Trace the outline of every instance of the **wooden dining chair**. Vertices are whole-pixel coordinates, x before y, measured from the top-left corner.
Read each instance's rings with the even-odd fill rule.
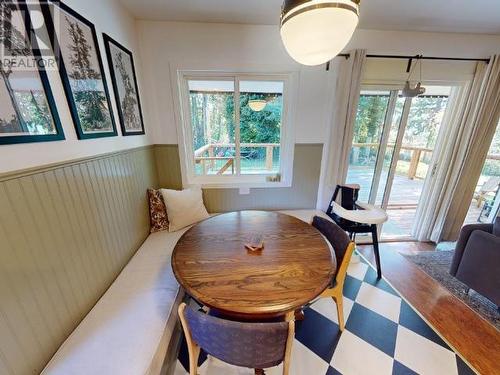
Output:
[[[346,232],[335,223],[331,221],[315,215],[312,222],[312,225],[321,232],[331,245],[335,254],[334,258],[337,268],[329,287],[320,295],[320,298],[331,297],[336,304],[338,317],[339,327],[342,332],[344,330],[343,303],[343,288],[348,266],[355,247],[354,242],[350,241],[349,237]]]
[[[276,366],[283,362],[283,375],[288,375],[289,371],[292,344],[294,339],[294,321],[270,322],[271,323],[240,322],[223,319],[195,310],[183,303],[179,307],[178,311],[188,347],[189,357],[189,367],[190,375],[196,375],[198,359],[201,349],[210,355],[232,365],[256,369],[255,373],[264,374],[261,369]]]

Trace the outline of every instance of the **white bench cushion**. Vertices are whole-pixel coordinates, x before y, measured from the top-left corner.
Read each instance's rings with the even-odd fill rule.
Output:
[[[89,313],[63,344],[45,368],[43,374],[68,375],[141,374],[158,373],[162,365],[177,318],[176,312],[172,312],[182,297],[170,265],[173,248],[181,236],[187,229],[171,233],[165,231],[151,234],[114,282]]]

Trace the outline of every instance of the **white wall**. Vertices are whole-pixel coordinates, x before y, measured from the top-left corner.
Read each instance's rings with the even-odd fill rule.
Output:
[[[377,30],[357,30],[352,39],[345,50],[360,48],[366,48],[369,54],[381,54],[410,55],[421,54],[429,56],[450,57],[466,57],[471,58],[488,57],[492,54],[500,52],[500,35],[449,33],[419,32],[387,31]]]
[[[149,22],[139,21],[140,43],[141,56],[147,68],[144,72],[144,84],[146,88],[146,106],[150,122],[155,125],[154,139],[156,143],[177,144],[177,137],[173,106],[173,97],[176,86],[171,84],[170,68],[175,69],[196,66],[202,67],[206,70],[215,69],[238,71],[267,69],[300,72],[295,123],[310,125],[296,127],[296,140],[301,143],[314,143],[323,142],[323,130],[326,125],[322,122],[325,117],[324,98],[326,94],[325,67],[302,67],[291,60],[284,49],[274,26],[231,25],[221,24]]]
[[[331,109],[331,82],[335,72],[325,72],[325,66],[315,67],[304,67],[297,64],[288,56],[282,45],[277,26],[142,21],[138,21],[141,54],[144,65],[145,110],[148,120],[154,127],[154,143],[177,144],[177,137],[173,106],[176,85],[172,85],[170,69],[185,66],[206,66],[206,70],[214,67],[230,70],[243,70],[249,66],[267,66],[299,71],[300,75],[297,107],[295,111],[296,143],[323,143],[326,138]],[[420,53],[431,56],[458,57],[486,57],[495,52],[500,52],[500,36],[485,35],[357,30],[346,51],[356,48],[367,48],[369,53],[414,55]]]
[[[313,67],[304,67],[297,64],[288,56],[281,43],[278,28],[274,26],[142,21],[138,21],[141,55],[144,65],[144,100],[148,122],[154,126],[154,143],[176,144],[178,142],[174,112],[174,95],[177,95],[176,83],[172,84],[173,70],[194,65],[206,70],[215,69],[238,71],[244,71],[246,67],[277,67],[298,71],[300,75],[294,123],[297,143],[325,143],[324,152],[325,157],[329,147],[328,142],[332,113],[336,110],[333,95],[336,80],[335,71],[326,72],[325,66]],[[500,35],[492,35],[381,31],[371,30],[357,30],[345,51],[357,48],[366,48],[370,54],[409,55],[423,54],[429,56],[483,58],[495,53],[500,53]],[[327,167],[323,161],[319,195],[319,205],[330,187],[324,186],[323,180]]]
[[[49,77],[66,139],[62,141],[4,145],[0,145],[0,173],[47,164],[145,145],[151,143],[151,133],[146,122],[146,136],[121,136],[118,116],[102,37],[102,33],[105,32],[132,51],[134,55],[139,84],[141,91],[141,63],[138,51],[138,41],[135,21],[117,0],[65,0],[66,4],[92,22],[96,27],[102,59],[108,84],[118,132],[119,136],[89,140],[79,140],[78,141],[58,72],[49,72]]]

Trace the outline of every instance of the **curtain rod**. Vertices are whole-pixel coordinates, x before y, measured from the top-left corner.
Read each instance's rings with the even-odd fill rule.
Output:
[[[490,62],[490,58],[462,58],[442,57],[438,57],[418,55],[411,56],[399,55],[391,55],[371,54],[367,54],[366,57],[369,58],[381,58],[398,59],[402,59],[409,60],[408,67],[410,67],[413,59],[422,60],[434,60],[455,61],[482,61],[488,63]],[[346,53],[337,55],[343,57],[347,58],[351,55]],[[328,72],[330,66],[330,62],[328,62],[326,68]]]

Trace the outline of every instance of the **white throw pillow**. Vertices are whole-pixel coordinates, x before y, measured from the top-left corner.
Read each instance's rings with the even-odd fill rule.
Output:
[[[164,200],[169,220],[169,232],[173,232],[176,231],[203,220],[209,217],[209,215],[204,205],[201,188],[192,188],[179,191],[178,190],[160,189],[160,190]]]

